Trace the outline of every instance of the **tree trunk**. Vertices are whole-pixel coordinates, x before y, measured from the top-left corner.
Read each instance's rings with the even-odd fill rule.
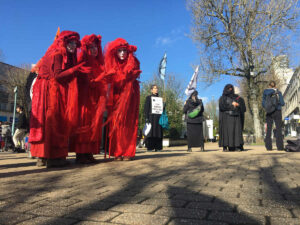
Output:
[[[260,125],[259,114],[259,110],[257,98],[257,91],[254,84],[254,80],[253,77],[249,77],[248,82],[248,87],[250,91],[250,102],[252,110],[253,116],[254,131],[256,139],[256,140],[262,138],[262,130]]]
[[[251,97],[252,106],[253,112],[253,117],[254,129],[256,140],[262,138],[262,130],[260,124],[259,116],[258,101],[256,100],[256,96]]]

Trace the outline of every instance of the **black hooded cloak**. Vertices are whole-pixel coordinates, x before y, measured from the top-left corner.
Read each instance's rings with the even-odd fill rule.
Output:
[[[197,98],[198,92],[194,91],[189,98],[184,106],[183,112],[186,114],[187,130],[187,132],[188,148],[195,147],[204,147],[203,126],[203,117],[204,107],[202,101],[202,100]],[[198,115],[194,118],[189,118],[187,114],[191,112],[198,107],[200,107],[200,111]],[[196,101],[193,101],[192,96],[196,96]]]
[[[228,84],[224,87],[223,94],[219,100],[219,147],[227,147],[231,149],[239,148],[243,145],[242,128],[242,120],[241,116],[244,110],[242,105],[235,107],[231,104],[234,102],[240,103],[239,96],[234,93],[234,88],[232,84]],[[228,89],[232,88],[232,90]]]

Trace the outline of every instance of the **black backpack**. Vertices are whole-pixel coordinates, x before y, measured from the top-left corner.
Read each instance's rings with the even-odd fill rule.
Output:
[[[287,140],[287,144],[288,143],[285,148],[285,151],[290,152],[300,152],[300,136],[298,139],[294,141],[295,140]]]
[[[279,103],[279,99],[278,92],[277,89],[275,92],[266,96],[265,103],[265,107],[264,107],[267,114],[271,114],[272,113],[276,110]]]

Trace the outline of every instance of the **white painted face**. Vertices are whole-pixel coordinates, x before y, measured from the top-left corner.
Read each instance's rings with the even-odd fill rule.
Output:
[[[67,51],[70,53],[75,53],[76,48],[77,46],[77,42],[75,40],[71,40],[73,41],[68,42],[66,46]]]
[[[88,51],[90,55],[96,57],[98,54],[98,48],[96,44],[94,43],[92,43],[92,44],[88,46]]]
[[[119,48],[117,51],[117,55],[120,60],[125,60],[128,56],[128,52],[126,48]]]

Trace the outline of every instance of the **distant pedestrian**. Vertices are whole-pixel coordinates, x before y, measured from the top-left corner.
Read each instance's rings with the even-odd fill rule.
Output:
[[[235,93],[237,101],[237,102],[239,105],[240,116],[242,129],[242,133],[244,131],[245,115],[246,111],[246,107],[244,99],[239,95],[241,93],[237,92]],[[240,147],[239,149],[242,151],[244,150],[244,146],[243,148],[244,143],[243,141],[243,143]]]
[[[219,146],[223,148],[223,152],[228,150],[233,151],[237,149],[241,149],[241,146],[243,146],[242,126],[241,113],[242,110],[238,102],[240,97],[234,93],[234,88],[232,84],[227,84],[224,88],[223,93],[219,100],[219,127],[220,133]]]
[[[187,151],[190,152],[192,151],[192,147],[200,147],[200,151],[204,151],[204,147],[203,126],[203,117],[204,107],[201,99],[198,98],[198,92],[194,91],[186,102],[184,106],[183,112],[186,114],[187,131],[188,149]]]
[[[25,143],[24,138],[26,134],[28,126],[28,124],[26,116],[24,112],[24,108],[22,106],[18,106],[16,109],[16,110],[19,114],[18,120],[16,128],[17,128],[13,136],[13,140],[15,148],[15,151],[25,150]]]
[[[146,138],[145,143],[148,151],[154,150],[157,151],[161,151],[163,147],[162,145],[163,135],[163,129],[159,123],[159,121],[161,114],[153,112],[153,108],[152,101],[156,99],[152,99],[154,98],[159,98],[158,89],[157,84],[156,86],[155,84],[151,86],[151,95],[147,96],[145,101],[144,110],[144,114],[146,122],[147,123],[151,123],[151,129],[149,133]]]
[[[272,149],[272,142],[271,138],[273,121],[274,121],[276,127],[276,131],[275,133],[277,150],[284,150],[282,131],[282,113],[281,108],[285,105],[284,100],[282,94],[276,87],[276,83],[272,80],[269,84],[269,88],[265,89],[263,93],[262,104],[266,112],[266,118],[267,128],[265,140],[265,146],[267,150],[271,151]]]

